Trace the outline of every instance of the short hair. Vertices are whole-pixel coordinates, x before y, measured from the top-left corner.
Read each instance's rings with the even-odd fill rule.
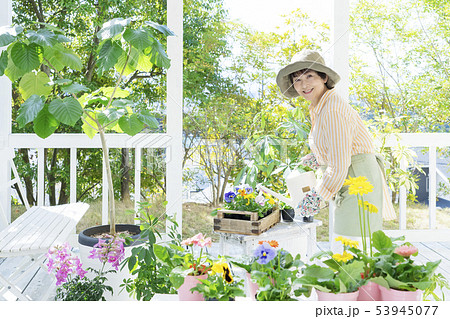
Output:
[[[294,77],[296,77],[300,76],[305,73],[310,71],[314,71],[316,73],[324,80],[326,79],[327,75],[326,73],[320,72],[310,69],[301,69],[303,70],[296,71],[290,74],[290,79],[292,84],[293,82]]]

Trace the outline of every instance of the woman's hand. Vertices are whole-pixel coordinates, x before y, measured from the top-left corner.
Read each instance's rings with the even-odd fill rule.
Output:
[[[309,154],[305,156],[300,159],[300,164],[309,167],[314,170],[317,170],[320,166],[314,154],[312,153]]]
[[[316,192],[313,187],[312,190],[311,190],[305,194],[305,196],[302,200],[298,205],[297,207],[300,211],[300,215],[303,217],[307,217],[316,215],[320,210],[321,198]]]

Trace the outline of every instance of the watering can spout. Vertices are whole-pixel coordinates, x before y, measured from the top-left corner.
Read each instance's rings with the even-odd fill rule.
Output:
[[[306,193],[312,189],[316,184],[316,178],[314,172],[311,171],[302,173],[294,169],[286,178],[286,183],[290,197],[290,199],[264,186],[260,185],[259,188],[261,191],[268,193],[281,201],[297,210],[296,207],[301,201],[304,197]]]

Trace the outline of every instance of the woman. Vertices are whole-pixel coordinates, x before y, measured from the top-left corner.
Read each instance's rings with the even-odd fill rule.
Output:
[[[379,209],[380,213],[370,214],[371,232],[382,229],[382,216],[389,220],[395,218],[395,214],[387,188],[381,159],[375,155],[372,139],[359,115],[333,88],[341,79],[336,72],[325,65],[324,60],[318,52],[308,50],[295,55],[291,63],[279,71],[277,78],[277,83],[282,93],[289,98],[301,96],[311,102],[309,109],[311,120],[311,130],[309,136],[309,143],[312,153],[302,158],[302,162],[313,168],[324,168],[323,176],[314,189],[307,193],[305,197],[299,205],[302,216],[318,214],[321,200],[327,201],[334,200],[336,208],[334,218],[334,230],[335,236],[344,236],[357,239],[360,235],[357,195],[349,195],[347,186],[343,186],[344,180],[349,177],[365,176],[374,187],[374,191],[364,196],[364,200],[368,201]]]

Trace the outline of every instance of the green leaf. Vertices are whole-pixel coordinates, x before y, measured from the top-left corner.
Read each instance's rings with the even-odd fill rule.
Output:
[[[28,72],[35,69],[39,67],[43,58],[43,48],[39,45],[32,43],[28,45],[22,42],[18,42],[13,45],[11,52],[11,58],[15,65],[23,71]]]
[[[124,32],[123,37],[124,39],[134,47],[140,50],[143,50],[152,45],[153,41],[147,30],[143,29],[144,28],[140,28],[136,30],[132,29],[128,29]]]
[[[46,96],[51,93],[52,87],[47,85],[50,81],[46,73],[42,72],[38,72],[37,74],[30,72],[24,75],[21,80],[19,84],[19,91],[22,95],[25,100],[34,94],[41,96],[43,95]]]
[[[150,58],[150,61],[155,65],[159,67],[168,69],[170,66],[170,60],[167,55],[164,48],[159,41],[156,40],[152,43],[151,47],[146,49],[145,52]]]
[[[381,230],[374,232],[372,235],[372,239],[373,247],[377,249],[380,252],[384,250],[392,247],[392,243],[391,239],[382,231]]]
[[[44,102],[42,98],[37,95],[33,95],[27,99],[21,106],[19,110],[19,114],[17,118],[17,122],[18,122],[20,128],[24,127],[26,124],[33,121],[41,110],[42,110],[44,106]]]
[[[5,69],[7,68],[8,64],[8,54],[7,50],[3,50],[0,56],[0,76],[4,75]]]
[[[146,55],[141,52],[139,52],[138,62],[136,66],[136,69],[140,71],[146,72],[150,72],[153,68],[153,64],[150,60],[150,57]]]
[[[108,123],[113,122],[125,115],[125,110],[123,109],[110,108],[112,107],[109,108],[97,114],[97,117],[101,125],[104,125]]]
[[[138,64],[139,56],[139,52],[136,48],[132,47],[131,50],[130,55],[127,61],[127,53],[124,51],[122,55],[119,57],[118,61],[115,65],[115,68],[117,72],[121,73],[124,67],[126,61],[127,63],[127,64],[123,73],[126,77],[127,76],[135,71],[136,71],[136,67]]]
[[[131,21],[130,17],[126,19],[120,18],[115,18],[105,23],[104,23],[102,27],[97,34],[97,37],[101,40],[103,40],[111,38],[119,34],[123,31],[125,26],[127,26]]]
[[[54,115],[56,119],[65,124],[72,126],[79,120],[81,115],[83,111],[82,107],[79,102],[75,98],[71,97],[67,97],[63,99],[56,99],[51,102],[49,106],[49,112]]]
[[[55,132],[59,125],[59,123],[53,115],[48,112],[48,107],[44,107],[39,113],[34,121],[34,125],[33,128],[35,133],[40,137],[44,139],[46,138]]]
[[[118,123],[123,132],[129,135],[133,136],[142,131],[145,127],[141,120],[139,118],[137,114],[132,114],[128,117],[124,116],[120,118]]]
[[[323,267],[321,267],[317,265],[312,265],[304,269],[304,275],[312,277],[323,280],[329,280],[334,278],[335,274],[331,269]]]
[[[60,71],[66,67],[68,67],[75,70],[80,71],[82,67],[82,62],[80,57],[72,50],[63,46],[62,44],[58,44],[52,47],[46,47],[44,51],[44,56],[50,63],[49,67],[53,67]],[[44,61],[44,63],[48,63]]]
[[[114,91],[115,87],[103,87],[98,90],[98,91],[103,93],[105,97],[110,98],[114,92],[114,98],[124,98],[130,95],[130,92],[126,90],[120,88],[116,88],[115,92]]]
[[[139,119],[147,126],[151,129],[158,129],[159,127],[159,123],[153,115],[147,110],[143,110],[138,115]]]
[[[112,40],[108,39],[101,46],[99,52],[99,56],[97,62],[99,69],[98,71],[101,73],[108,70],[114,66],[118,61],[119,57],[123,54],[123,50],[121,46]]]
[[[98,130],[94,129],[95,127],[96,129],[97,125],[95,121],[85,114],[83,114],[83,123],[82,128],[85,134],[91,139],[97,134]],[[95,117],[95,113],[94,112],[90,112],[91,117]]]
[[[47,46],[51,47],[59,43],[56,35],[51,31],[46,29],[40,29],[37,31],[32,30],[28,31],[26,35],[31,43],[35,43],[43,47]]]
[[[152,21],[145,21],[145,24],[148,25],[153,28],[164,34],[166,36],[173,36],[175,35],[167,26],[163,25],[161,25]]]
[[[23,32],[23,28],[19,26],[4,26],[0,27],[0,47],[6,46],[15,41],[18,34],[22,33]]]
[[[89,91],[91,90],[87,87],[81,84],[77,83],[73,83],[67,86],[64,86],[61,88],[63,92],[70,94],[76,94],[80,92],[84,92]]]

